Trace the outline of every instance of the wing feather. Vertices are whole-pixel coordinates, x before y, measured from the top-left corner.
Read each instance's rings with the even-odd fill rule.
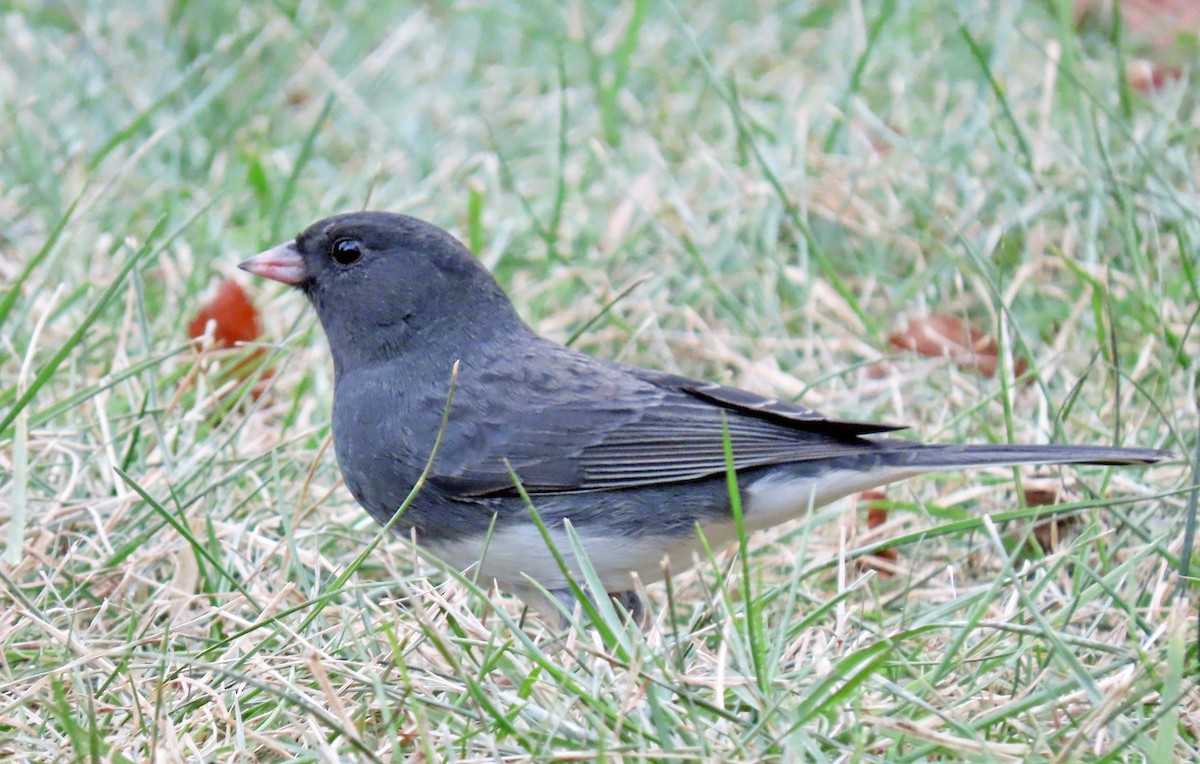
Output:
[[[485,412],[474,432],[472,448],[455,449],[458,454],[470,454],[443,466],[431,480],[444,489],[471,496],[515,495],[509,464],[530,495],[610,490],[701,479],[725,473],[724,432],[730,433],[735,469],[827,458],[873,450],[879,446],[861,435],[902,429],[897,426],[829,418],[809,408],[736,389],[642,369],[601,362],[569,351],[560,373],[574,374],[573,385],[564,385],[560,394],[548,385],[533,388],[543,393],[523,402],[519,410],[498,409],[490,421]]]

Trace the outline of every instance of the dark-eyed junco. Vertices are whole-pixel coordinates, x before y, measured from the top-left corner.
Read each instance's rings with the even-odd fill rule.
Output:
[[[335,367],[334,442],[339,467],[353,496],[381,524],[392,518],[425,467],[441,425],[454,363],[461,362],[449,418],[426,485],[395,525],[448,564],[477,571],[544,611],[549,604],[529,581],[533,579],[569,606],[574,600],[510,473],[510,464],[561,552],[575,565],[565,524],[571,523],[605,589],[640,618],[642,610],[630,573],[647,582],[661,578],[665,558],[674,566],[689,566],[699,545],[698,525],[714,548],[736,538],[726,477],[723,426],[727,423],[747,532],[777,524],[844,496],[933,470],[1015,464],[1151,464],[1166,456],[1158,450],[1061,445],[928,445],[879,435],[902,427],[832,418],[805,407],[738,389],[593,358],[540,336],[524,323],[498,283],[461,243],[433,224],[383,211],[333,216],[239,265],[244,270],[300,288],[314,305],[328,339]]]

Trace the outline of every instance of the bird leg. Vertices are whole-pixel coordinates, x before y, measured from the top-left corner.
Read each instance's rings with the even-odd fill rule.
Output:
[[[556,589],[545,592],[533,586],[524,586],[516,587],[508,586],[509,590],[520,598],[531,609],[537,612],[548,622],[556,624],[564,630],[571,624],[563,611],[570,614],[575,612],[577,601],[570,589]],[[619,605],[633,622],[642,627],[647,626],[648,614],[643,599],[634,589],[625,591],[608,593],[611,600]]]

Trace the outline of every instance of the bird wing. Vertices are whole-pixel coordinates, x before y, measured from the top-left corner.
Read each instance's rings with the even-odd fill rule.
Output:
[[[660,387],[681,391],[722,408],[757,417],[785,426],[817,427],[830,434],[845,435],[858,435],[882,433],[906,429],[907,425],[898,425],[867,421],[847,420],[828,417],[820,412],[796,403],[764,396],[741,389],[708,382],[697,381],[686,377],[633,367],[625,367],[630,374]]]
[[[530,495],[611,490],[700,479],[725,473],[724,430],[728,429],[736,469],[835,457],[877,448],[864,434],[892,431],[902,427],[829,418],[812,409],[737,389],[574,355],[553,377],[541,381],[538,366],[531,366],[516,389],[525,400],[482,407],[466,429],[447,431],[447,457],[438,456],[431,481],[442,489],[461,496],[515,495],[516,491],[509,465]],[[485,380],[495,402],[506,386],[499,380]]]

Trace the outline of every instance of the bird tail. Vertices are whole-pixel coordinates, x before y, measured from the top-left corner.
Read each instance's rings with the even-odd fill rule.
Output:
[[[903,457],[903,466],[926,470],[970,468],[974,467],[1043,464],[1051,465],[1078,464],[1119,466],[1126,465],[1150,465],[1172,457],[1170,452],[1156,449],[1095,446],[999,444],[995,445],[933,445],[913,446]]]
[[[928,472],[986,467],[1046,464],[1147,465],[1172,457],[1170,452],[1151,449],[1061,445],[928,445],[900,439],[872,439],[880,448],[855,456],[833,458],[827,461],[795,462],[772,470],[748,485],[748,529],[763,528],[791,518],[840,498]]]

